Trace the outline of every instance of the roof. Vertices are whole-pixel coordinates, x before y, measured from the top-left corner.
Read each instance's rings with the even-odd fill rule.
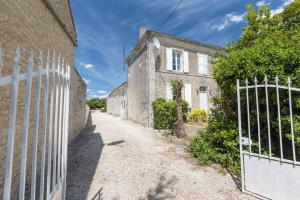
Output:
[[[127,81],[124,82],[118,86],[113,90],[109,93],[108,97],[109,97],[116,91],[120,88],[125,85],[127,86]]]
[[[145,34],[143,35],[134,48],[131,52],[127,57],[126,62],[128,63],[135,55],[140,49],[146,41],[147,38],[152,36],[155,35],[161,36],[177,40],[193,44],[210,48],[218,50],[224,50],[224,48],[217,45],[206,44],[201,42],[185,38],[174,35],[168,33],[160,32],[152,30],[146,30]]]

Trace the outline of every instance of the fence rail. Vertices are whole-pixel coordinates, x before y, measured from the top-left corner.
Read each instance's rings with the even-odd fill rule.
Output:
[[[58,191],[62,191],[60,195],[64,200],[64,196],[66,181],[67,155],[69,112],[70,67],[64,61],[60,56],[56,56],[54,51],[52,55],[48,52],[45,60],[42,50],[38,58],[37,71],[33,71],[35,65],[33,51],[29,54],[26,73],[20,73],[21,63],[21,53],[20,46],[18,45],[12,68],[12,74],[4,76],[1,73],[5,65],[3,57],[4,53],[0,46],[0,90],[5,87],[10,87],[10,100],[7,130],[0,130],[0,135],[1,139],[7,135],[6,145],[5,174],[3,188],[3,200],[8,200],[13,198],[12,183],[19,181],[18,194],[19,199],[28,199],[29,197],[25,196],[26,185],[30,185],[30,199],[51,199],[55,197]],[[15,135],[16,135],[17,115],[20,111],[18,103],[20,96],[24,97],[24,108],[23,113],[21,149],[21,158],[20,163],[14,163]],[[14,165],[20,165],[20,179],[18,180],[13,180]],[[25,81],[25,92],[19,90],[19,85],[21,81]],[[32,144],[31,160],[28,159],[28,144]],[[33,141],[29,141],[30,126],[33,125]],[[31,162],[31,174],[29,175],[26,168],[28,162]],[[35,96],[32,98],[32,85],[34,85]],[[33,114],[33,121],[30,121],[30,114]],[[35,101],[32,109],[31,99]],[[41,145],[41,153],[39,154],[38,149]],[[5,135],[3,131],[7,131]]]

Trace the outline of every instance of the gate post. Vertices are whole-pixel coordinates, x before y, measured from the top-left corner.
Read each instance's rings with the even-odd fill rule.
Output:
[[[237,79],[237,99],[238,115],[238,123],[239,139],[240,154],[240,158],[241,178],[241,184],[242,192],[244,192],[244,173],[243,156],[242,140],[242,132],[241,117],[241,113],[240,96],[240,86],[239,79]]]

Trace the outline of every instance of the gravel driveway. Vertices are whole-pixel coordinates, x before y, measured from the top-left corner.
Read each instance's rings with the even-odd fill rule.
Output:
[[[98,112],[92,113],[89,125],[72,143],[69,148],[67,187],[67,199],[73,200],[90,199],[97,200],[101,199],[106,200],[162,200],[167,199],[190,200],[221,200],[254,199],[251,197],[240,193],[230,175],[223,175],[217,167],[201,167],[196,165],[194,160],[184,151],[184,144],[177,140],[165,138],[158,132],[129,121],[124,121],[119,118],[106,114]]]

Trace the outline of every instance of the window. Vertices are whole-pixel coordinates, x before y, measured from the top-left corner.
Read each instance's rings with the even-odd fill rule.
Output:
[[[182,71],[182,68],[181,63],[182,60],[181,55],[183,54],[179,51],[173,50],[172,53],[172,69],[175,71]]]
[[[208,56],[204,54],[198,54],[198,62],[199,70],[199,74],[207,75],[208,73]]]

